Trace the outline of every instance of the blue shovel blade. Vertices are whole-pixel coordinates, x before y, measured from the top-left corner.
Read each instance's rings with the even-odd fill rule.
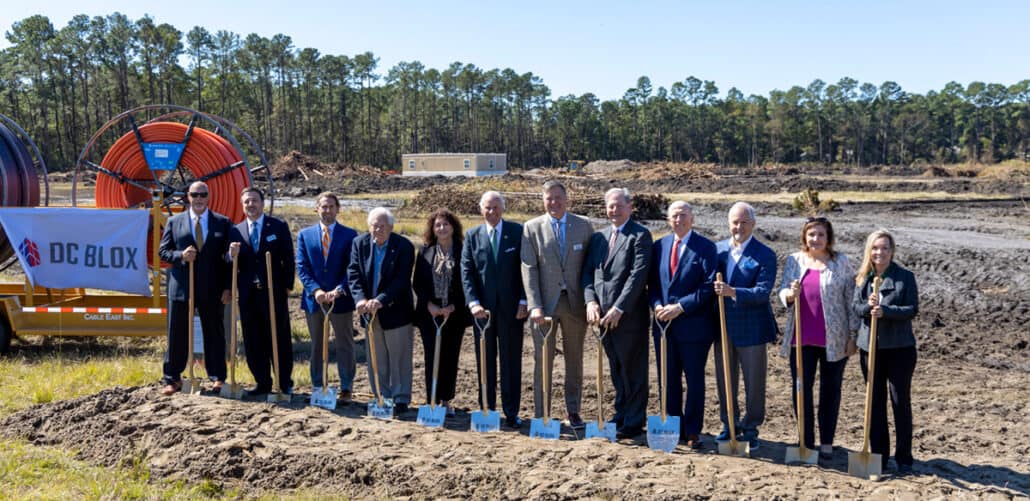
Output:
[[[660,416],[648,416],[647,423],[647,438],[649,449],[667,452],[672,452],[678,444],[680,435],[680,416],[667,416],[664,423]]]
[[[335,410],[337,405],[337,394],[336,389],[332,388],[327,389],[321,388],[315,388],[311,395],[310,401],[310,405],[319,407],[331,410]]]
[[[446,416],[446,409],[442,406],[437,406],[433,407],[429,405],[423,405],[419,407],[417,417],[417,424],[433,428],[441,428],[445,422]]]
[[[377,419],[388,420],[392,420],[394,416],[394,406],[392,400],[384,399],[381,407],[376,400],[370,401],[367,406],[369,416]]]
[[[609,422],[603,423],[603,427],[599,427],[597,421],[593,421],[586,423],[585,439],[600,438],[605,439],[611,442],[616,442],[616,428],[614,423]]]
[[[489,411],[484,415],[482,411],[476,411],[471,413],[471,430],[475,432],[492,432],[500,430],[500,414],[496,411]]]
[[[531,420],[530,437],[549,440],[558,440],[560,436],[560,421],[553,418],[549,419],[547,423],[545,423],[543,418],[534,418]]]

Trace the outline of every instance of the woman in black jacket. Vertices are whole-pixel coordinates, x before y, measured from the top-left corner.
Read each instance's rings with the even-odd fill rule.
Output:
[[[870,444],[872,453],[882,454],[882,469],[886,472],[890,446],[886,404],[888,388],[895,419],[897,474],[902,475],[911,473],[913,462],[912,449],[913,421],[911,405],[911,383],[917,358],[916,344],[911,321],[918,312],[918,294],[916,282],[913,274],[893,261],[895,246],[894,237],[885,230],[877,230],[867,237],[862,263],[856,277],[856,287],[852,306],[856,314],[863,318],[857,343],[861,351],[861,365],[864,376],[868,378],[869,323],[872,317],[877,317],[877,348],[872,393]],[[881,277],[882,283],[879,291],[872,291],[873,277]]]
[[[471,316],[466,306],[461,281],[460,261],[461,257],[463,233],[461,224],[455,215],[446,209],[438,209],[429,216],[423,235],[424,245],[419,249],[414,268],[413,286],[417,299],[415,311],[415,322],[419,329],[423,343],[424,353],[427,403],[431,394],[436,330],[434,319],[439,323],[444,316],[448,319],[441,331],[440,365],[438,371],[437,402],[446,408],[448,417],[455,415],[450,403],[454,397],[460,349],[465,329],[471,325]]]

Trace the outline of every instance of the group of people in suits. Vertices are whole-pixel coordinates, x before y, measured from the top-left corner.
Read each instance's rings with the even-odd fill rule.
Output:
[[[295,256],[287,223],[264,214],[261,191],[247,188],[240,197],[247,219],[236,225],[207,209],[208,187],[200,181],[189,187],[189,210],[170,219],[161,241],[160,258],[172,265],[169,274],[169,332],[163,379],[166,395],[178,391],[187,353],[185,342],[187,263],[195,263],[197,310],[201,320],[209,376],[216,391],[225,379],[222,305],[229,303],[230,260],[239,259],[240,301],[247,360],[257,383],[251,395],[271,391],[269,302],[261,297],[272,283],[279,342],[277,349],[284,391],[290,392],[292,360],[286,299],[296,272],[304,288],[301,302],[312,338],[311,380],[316,388],[325,385],[320,348],[326,314],[334,327],[341,402],[350,403],[355,370],[353,315],[356,310],[373,336],[377,371],[372,390],[391,400],[401,414],[411,405],[414,328],[418,327],[424,346],[427,401],[433,372],[438,374],[436,397],[452,416],[461,346],[468,326],[490,323],[483,333],[474,328],[477,363],[484,343],[486,391],[479,404],[496,411],[498,379],[506,428],[520,429],[522,354],[526,319],[542,328],[551,320],[558,326],[565,369],[564,392],[567,422],[573,429],[585,426],[581,415],[584,343],[588,327],[599,329],[615,392],[613,421],[619,438],[635,438],[645,429],[649,389],[649,330],[657,353],[662,335],[668,344],[666,367],[659,367],[669,415],[680,416],[681,438],[690,448],[701,448],[705,397],[705,367],[713,345],[722,431],[714,438],[729,441],[729,419],[754,451],[765,416],[767,345],[778,337],[770,298],[775,294],[784,306],[798,306],[800,333],[790,307],[780,353],[786,355],[800,342],[803,356],[802,390],[805,394],[805,445],[815,449],[814,425],[820,425],[820,454],[831,456],[846,358],[860,351],[863,374],[867,371],[870,318],[877,317],[880,328],[873,388],[872,451],[888,457],[886,398],[889,393],[895,413],[899,472],[911,469],[912,414],[910,392],[916,357],[911,321],[919,308],[914,275],[893,261],[895,238],[883,229],[869,235],[858,271],[834,247],[833,225],[825,218],[811,218],[802,225],[799,251],[789,256],[777,291],[777,254],[754,236],[756,210],[747,203],[737,202],[727,211],[729,238],[715,243],[695,231],[693,209],[686,201],[675,201],[666,210],[670,233],[654,242],[648,229],[633,219],[630,191],[616,187],[603,194],[608,224],[598,232],[585,217],[571,213],[565,186],[549,180],[541,191],[545,213],[522,224],[504,219],[505,199],[496,191],[485,192],[478,203],[483,222],[465,232],[458,217],[445,208],[428,215],[419,248],[393,231],[396,217],[382,206],[369,212],[365,234],[338,223],[339,198],[327,191],[315,201],[319,222],[299,232]],[[544,416],[543,361],[554,361],[557,346],[534,335],[533,416]],[[722,346],[715,299],[724,302],[728,343]],[[738,400],[740,378],[744,384],[744,403],[728,415],[726,397]],[[820,380],[817,421],[812,393],[817,370]],[[884,278],[880,291],[871,290],[873,276]],[[271,281],[264,265],[267,253],[273,262]],[[439,368],[432,354],[439,335]],[[791,356],[792,378],[798,370]],[[723,367],[723,349],[730,365]]]

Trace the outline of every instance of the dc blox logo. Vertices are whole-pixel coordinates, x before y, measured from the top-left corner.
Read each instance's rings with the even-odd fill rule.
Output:
[[[39,253],[37,244],[26,237],[19,246],[19,251],[28,263],[30,267],[35,267],[41,264],[41,258]]]

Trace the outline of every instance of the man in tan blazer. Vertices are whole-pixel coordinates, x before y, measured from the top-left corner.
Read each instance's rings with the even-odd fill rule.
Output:
[[[585,426],[579,414],[582,390],[583,348],[586,325],[586,312],[581,277],[594,230],[586,218],[567,212],[568,199],[565,187],[559,181],[548,181],[543,188],[543,200],[547,213],[529,221],[524,225],[521,250],[522,274],[531,321],[541,324],[546,316],[555,317],[560,325],[566,370],[564,389],[569,425],[575,429]],[[542,342],[537,336],[533,336],[535,350],[534,393],[535,417],[543,417],[542,358]],[[547,355],[553,363],[556,343],[551,342]]]

